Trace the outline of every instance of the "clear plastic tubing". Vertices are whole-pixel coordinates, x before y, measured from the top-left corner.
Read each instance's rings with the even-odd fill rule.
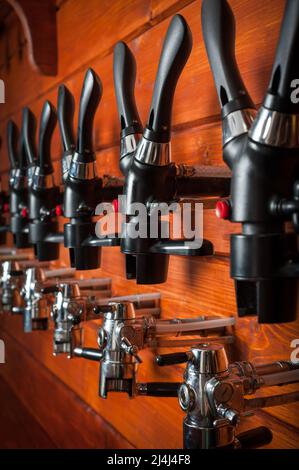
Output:
[[[106,299],[99,299],[97,302],[98,305],[105,305],[110,302],[117,302],[126,301],[138,304],[138,303],[146,301],[154,300],[158,300],[161,296],[160,293],[147,293],[143,294],[134,294],[126,296],[110,297],[112,298]]]
[[[79,287],[93,287],[110,285],[112,283],[112,279],[110,278],[93,278],[89,279],[83,279],[75,280],[72,282],[70,283],[77,283]]]
[[[13,255],[16,254],[16,250],[12,248],[8,248],[4,247],[2,248],[0,248],[0,255],[7,254]]]
[[[163,322],[163,320],[156,323],[156,334],[168,334],[191,331],[219,328],[230,326],[235,324],[235,320],[234,317],[229,317],[227,318],[221,318],[206,320],[200,320],[197,322],[193,321],[189,323],[176,323],[172,324],[167,321]]]
[[[75,269],[73,268],[59,268],[61,269],[56,269],[44,271],[44,273],[43,274],[45,279],[48,279],[63,276],[67,276],[71,275],[75,273]]]

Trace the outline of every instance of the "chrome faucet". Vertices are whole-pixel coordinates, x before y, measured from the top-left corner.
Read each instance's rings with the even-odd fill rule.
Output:
[[[25,277],[23,286],[21,290],[21,295],[24,301],[23,320],[24,332],[30,332],[34,330],[45,330],[48,326],[48,319],[50,311],[50,307],[52,299],[50,297],[43,294],[43,289],[47,282],[64,278],[69,278],[75,275],[74,274],[75,270],[71,268],[49,269],[49,264],[47,264],[43,267],[40,262],[38,266],[32,266],[26,269],[24,277]]]
[[[131,295],[122,297],[111,297],[111,290],[109,291],[105,285],[109,280],[102,278],[103,286],[102,290],[93,291],[83,290],[82,282],[86,284],[89,280],[72,283],[62,283],[56,286],[55,302],[52,307],[51,317],[54,322],[54,355],[63,354],[67,354],[69,358],[73,357],[76,351],[78,356],[80,351],[86,353],[87,349],[83,348],[83,332],[82,323],[88,321],[102,319],[102,313],[106,306],[112,301],[123,301],[128,300],[132,302],[138,314],[141,315],[147,313],[158,316],[160,312],[159,304],[160,300],[160,294],[155,293],[151,294]],[[89,350],[91,355],[94,350]],[[98,349],[94,352],[98,353]]]
[[[215,343],[195,346],[189,351],[178,356],[176,353],[157,357],[157,362],[160,366],[187,362],[184,379],[178,390],[179,403],[186,416],[183,423],[183,434],[184,448],[193,449],[255,447],[265,445],[271,441],[272,435],[271,431],[264,427],[250,430],[249,432],[236,435],[237,428],[242,418],[251,414],[257,409],[291,403],[299,400],[299,391],[276,395],[248,397],[255,394],[262,388],[293,383],[299,383],[299,364],[295,364],[285,361],[279,361],[268,364],[256,365],[246,361],[236,362],[229,364],[223,345]]]
[[[143,310],[142,315],[138,315],[132,302],[119,301],[110,303],[101,308],[103,315],[103,322],[98,332],[98,341],[99,349],[76,347],[73,352],[75,356],[101,362],[100,375],[99,394],[102,398],[106,398],[109,391],[127,392],[131,397],[143,392],[136,383],[137,365],[143,361],[138,352],[147,347],[153,348],[162,347],[180,347],[193,344],[197,342],[206,342],[208,338],[215,340],[216,335],[219,342],[229,343],[233,341],[233,334],[225,334],[225,330],[233,326],[235,318],[216,318],[207,320],[203,317],[192,319],[186,319],[162,320],[152,315],[149,308]],[[215,337],[210,338],[211,332]],[[170,384],[172,389],[177,387]],[[178,340],[177,336],[184,336]],[[153,392],[155,387],[151,384]],[[169,338],[165,339],[166,334]]]

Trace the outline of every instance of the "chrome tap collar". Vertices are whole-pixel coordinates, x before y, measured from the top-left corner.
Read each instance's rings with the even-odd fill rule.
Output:
[[[54,174],[47,174],[45,175],[40,172],[42,171],[40,167],[36,167],[33,175],[32,176],[32,188],[36,190],[43,189],[49,189],[55,186],[54,178]]]
[[[286,114],[276,111],[270,110],[262,106],[259,111],[249,132],[249,137],[254,141],[261,144],[273,147],[293,149],[291,148],[299,148],[299,114]]]
[[[150,165],[163,166],[170,164],[171,148],[170,143],[161,143],[153,142],[148,140],[144,137],[142,137],[138,144],[135,155],[135,159],[142,163]]]
[[[27,176],[22,172],[24,171],[18,168],[15,171],[12,184],[13,189],[17,190],[21,190],[27,187]]]
[[[28,166],[27,173],[28,183],[28,187],[31,187],[33,183],[33,177],[35,172],[36,166],[30,166],[29,168]]]
[[[127,155],[135,152],[139,142],[141,135],[139,134],[131,134],[125,136],[121,138],[120,149],[120,159],[121,159]]]
[[[73,151],[71,150],[72,151],[66,152],[64,153],[62,159],[62,164],[61,162],[62,168],[62,178],[63,182],[65,182],[67,178],[69,173],[73,155]]]
[[[235,111],[227,115],[224,119],[222,123],[222,143],[223,147],[232,140],[241,135],[248,133],[256,116],[256,110],[248,108]]]
[[[76,160],[76,156],[79,157],[79,154],[75,152],[71,161],[69,171],[69,176],[75,179],[84,180],[90,180],[96,178],[97,174],[96,167],[96,163],[95,161],[85,162],[81,162]]]

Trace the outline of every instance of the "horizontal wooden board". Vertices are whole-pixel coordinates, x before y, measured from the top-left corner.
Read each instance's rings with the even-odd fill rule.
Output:
[[[48,370],[44,368],[44,364],[30,353],[30,349],[24,350],[16,339],[9,335],[0,333],[6,345],[6,364],[1,366],[0,374],[7,380],[11,387],[19,396],[26,408],[30,410],[36,420],[47,433],[57,448],[132,448],[131,444],[97,414],[68,387]],[[34,444],[40,447],[49,447],[50,444],[40,442],[43,436],[41,431],[41,439]],[[31,431],[28,419],[24,424],[23,433]],[[15,416],[15,426],[19,427],[22,423]]]
[[[50,438],[46,432],[35,419],[29,411],[29,408],[23,404],[13,390],[3,378],[3,376],[0,376],[0,400],[1,404],[0,411],[0,449],[8,449],[19,448],[17,449],[28,448],[34,449],[41,448],[55,448],[54,442]]]

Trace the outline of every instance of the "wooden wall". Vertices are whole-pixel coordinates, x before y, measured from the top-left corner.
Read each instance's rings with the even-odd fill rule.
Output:
[[[38,75],[31,70],[26,57],[26,46],[18,20],[13,14],[7,16],[0,42],[0,76],[6,83],[6,104],[0,106],[0,134],[3,144],[0,150],[0,171],[5,188],[7,183],[8,160],[5,143],[5,131],[7,120],[13,117],[20,125],[22,106],[27,105],[39,116],[45,98],[56,104],[58,84],[65,83],[78,101],[85,71],[91,65],[103,80],[104,94],[96,116],[94,137],[97,151],[98,170],[100,174],[120,175],[118,167],[119,124],[117,119],[112,76],[113,47],[118,40],[125,40],[133,50],[138,64],[136,95],[142,119],[146,119],[163,38],[172,15],[179,12],[185,16],[192,30],[194,41],[193,51],[177,87],[174,109],[172,142],[173,160],[180,163],[222,166],[219,108],[201,34],[200,21],[201,0],[59,0],[57,7],[59,59],[58,76],[50,78]],[[112,395],[105,401],[97,397],[99,365],[78,359],[53,358],[51,354],[51,332],[22,333],[21,319],[0,315],[0,337],[6,341],[7,363],[0,366],[0,374],[11,392],[3,395],[9,404],[8,395],[16,397],[48,437],[51,444],[41,437],[38,441],[40,446],[73,447],[124,447],[177,448],[181,446],[182,414],[176,399],[139,398],[130,400],[125,395]],[[239,230],[227,222],[216,220],[213,210],[204,210],[204,236],[214,242],[217,256],[207,259],[190,259],[175,257],[171,258],[168,282],[159,286],[142,287],[124,279],[124,260],[118,248],[104,248],[101,270],[84,273],[84,277],[94,275],[112,276],[115,294],[159,291],[162,295],[163,316],[195,316],[201,314],[232,315],[236,313],[233,284],[229,277],[229,232]],[[237,19],[237,58],[246,84],[256,104],[261,103],[268,81],[285,0],[230,0]],[[259,326],[255,319],[242,319],[237,322],[235,343],[231,356],[237,359],[250,359],[259,363],[276,359],[290,359],[290,341],[299,337],[299,322],[281,326]],[[262,423],[270,426],[275,434],[271,447],[299,448],[299,419],[298,404],[261,412],[245,421],[245,428]],[[182,366],[159,370],[154,366],[152,351],[144,351],[139,376],[140,381],[155,380],[181,380]],[[53,141],[52,153],[59,180],[61,146],[57,129]],[[95,345],[96,325],[86,325],[85,343]],[[61,247],[61,264],[68,264],[67,251]]]

